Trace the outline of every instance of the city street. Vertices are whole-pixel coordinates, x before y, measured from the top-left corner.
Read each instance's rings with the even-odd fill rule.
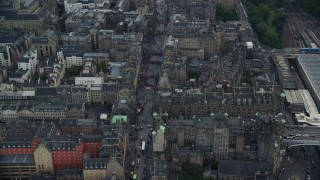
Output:
[[[136,174],[136,178],[140,180],[149,179],[151,178],[152,153],[153,151],[152,138],[151,134],[153,130],[153,124],[154,102],[156,91],[156,87],[162,74],[161,63],[151,63],[150,60],[153,55],[162,55],[162,49],[165,38],[164,32],[165,34],[167,15],[167,7],[164,1],[160,0],[162,1],[157,1],[157,10],[156,8],[158,22],[157,23],[156,31],[156,35],[150,43],[143,47],[142,52],[143,52],[143,56],[139,78],[137,101],[141,110],[136,122],[131,131],[131,139],[129,146],[129,154],[127,158],[126,165],[126,173],[128,178],[131,173]],[[145,143],[145,151],[142,150],[142,144],[143,140]],[[134,138],[136,136],[139,138]]]
[[[303,155],[302,148],[300,147],[295,147],[290,149],[291,156],[289,158],[287,157],[286,156],[284,160],[287,165],[286,167],[282,168],[281,172],[279,176],[279,180],[286,180],[291,179],[302,180],[306,179],[305,172],[306,161],[304,160]]]
[[[296,147],[290,148],[289,153],[289,159],[287,155],[283,162],[287,165],[284,168],[283,167],[279,176],[279,180],[284,180],[293,179],[297,180],[301,179],[302,180],[307,179],[305,180],[319,179],[320,175],[319,163],[319,159],[317,156],[317,148],[314,147],[316,146],[300,146]]]

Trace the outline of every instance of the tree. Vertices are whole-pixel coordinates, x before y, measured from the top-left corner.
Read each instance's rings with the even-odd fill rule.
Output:
[[[263,3],[261,5],[260,3],[258,7],[259,11],[260,17],[262,17],[264,21],[268,21],[269,17],[271,12],[269,11],[271,11],[267,5]]]
[[[97,72],[100,72],[101,71],[105,73],[107,72],[107,66],[105,62],[101,62],[103,63],[98,63],[97,68]]]
[[[283,0],[246,0],[244,3],[248,10],[249,21],[256,32],[260,41],[264,44],[270,46],[274,48],[282,48],[283,44],[282,34],[283,28],[284,23],[286,18],[286,14],[279,10],[279,9],[283,3]]]
[[[179,179],[192,180],[203,180],[202,173],[203,168],[199,165],[191,163],[185,163],[183,164],[182,165],[182,170],[179,174]]]
[[[250,18],[250,23],[251,23],[253,27],[260,23],[261,22],[263,22],[263,19],[260,17],[254,17]]]
[[[236,9],[228,9],[223,6],[224,5],[218,4],[216,10],[216,21],[224,21],[222,22],[229,21],[233,21],[238,20],[240,19],[236,11],[234,10]]]
[[[255,27],[254,27],[258,35],[261,36],[265,35],[266,31],[267,33],[268,26],[263,22],[258,23]]]
[[[75,76],[78,75],[79,75],[80,71],[80,68],[78,66],[72,65],[70,69],[70,73]]]
[[[320,18],[320,6],[316,8],[315,8],[312,14],[317,18]]]
[[[201,75],[201,72],[198,70],[191,70],[193,71],[189,71],[187,74],[188,79],[194,79],[198,80]]]
[[[320,1],[318,0],[296,0],[296,4],[300,7],[301,7],[306,11],[310,13],[315,17],[319,19],[320,19]]]

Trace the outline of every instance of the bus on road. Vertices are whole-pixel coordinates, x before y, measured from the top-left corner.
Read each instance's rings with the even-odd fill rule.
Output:
[[[145,150],[145,141],[142,141],[141,149],[143,153]]]

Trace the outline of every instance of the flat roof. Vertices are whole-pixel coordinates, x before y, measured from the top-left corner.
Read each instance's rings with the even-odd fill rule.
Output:
[[[1,93],[0,91],[0,96],[35,96],[35,91],[2,91]]]
[[[100,119],[107,120],[108,118],[108,114],[101,114],[100,117]]]
[[[317,107],[309,91],[307,90],[301,90],[301,94],[304,101],[304,105],[306,110],[308,114],[319,114],[318,108]]]
[[[284,92],[286,96],[288,103],[293,104],[303,104],[304,102],[304,100],[302,96],[301,91],[297,90],[284,90]]]
[[[161,129],[157,129],[156,135],[154,136],[153,143],[153,151],[156,152],[163,152],[164,150],[165,139],[164,138],[164,133]]]
[[[35,163],[33,154],[13,154],[9,155],[2,155],[0,158],[0,166],[11,165],[34,165]]]
[[[316,97],[319,101],[320,97],[320,56],[316,54],[302,54],[297,56],[297,60],[303,72],[307,78],[307,79],[311,85],[313,90],[315,93],[317,97]]]
[[[319,114],[318,108],[317,107],[309,91],[304,89],[300,89],[302,90],[284,90],[285,96],[286,94],[286,98],[288,102],[288,103],[293,104],[303,104],[306,112],[309,114]]]
[[[308,116],[303,113],[298,113],[300,114],[295,114],[296,120],[297,118],[298,123],[303,124],[308,124],[308,125],[320,127],[320,114],[312,114],[309,116]]]

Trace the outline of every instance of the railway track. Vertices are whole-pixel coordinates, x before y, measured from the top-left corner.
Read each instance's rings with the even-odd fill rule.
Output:
[[[287,14],[287,24],[286,31],[288,34],[285,33],[284,39],[285,37],[286,46],[292,48],[303,48],[310,47],[310,43],[315,43],[319,48],[320,46],[320,29],[319,22],[317,21],[311,16],[303,11],[299,8],[293,5],[289,5],[284,7],[284,9]]]

